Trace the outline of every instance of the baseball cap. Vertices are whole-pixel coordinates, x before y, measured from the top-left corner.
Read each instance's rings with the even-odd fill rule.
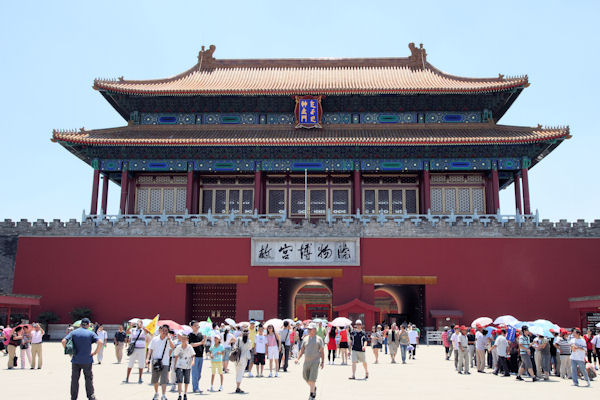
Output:
[[[90,324],[90,319],[88,318],[83,318],[81,321],[82,326],[84,324]]]
[[[361,325],[362,325],[362,321],[359,319],[358,318],[355,322],[356,325],[360,324]]]

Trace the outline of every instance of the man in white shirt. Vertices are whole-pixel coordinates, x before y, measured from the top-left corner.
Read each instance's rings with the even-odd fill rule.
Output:
[[[452,343],[453,347],[454,359],[455,368],[458,372],[458,366],[459,348],[459,344],[458,342],[460,333],[458,325],[454,325],[454,333],[452,334],[450,339]]]
[[[573,338],[569,342],[571,346],[571,357],[570,355],[572,372],[571,373],[574,386],[578,386],[578,369],[587,382],[587,387],[591,386],[589,377],[586,370],[585,364],[586,350],[587,348],[585,340],[581,336],[581,332],[577,327],[573,332]]]
[[[468,348],[467,327],[461,325],[460,329],[460,333],[458,337],[459,350],[458,373],[461,374],[470,374],[469,369],[469,355]]]
[[[491,349],[496,349],[498,356],[498,363],[496,368],[492,374],[497,375],[501,370],[505,376],[510,376],[507,361],[507,354],[508,342],[506,338],[506,329],[502,329],[499,333]]]
[[[265,357],[267,341],[267,338],[264,334],[264,329],[262,324],[259,324],[257,333],[254,339],[255,351],[255,358],[254,363],[256,366],[257,377],[262,377],[265,363]]]
[[[153,338],[149,345],[148,352],[146,359],[147,364],[151,361],[152,376],[150,381],[154,386],[155,394],[152,400],[158,400],[159,397],[158,392],[159,382],[162,390],[162,400],[166,400],[166,386],[169,380],[168,376],[170,363],[170,355],[171,351],[175,346],[169,335],[169,328],[167,324],[160,327],[160,335]]]
[[[475,336],[476,338],[475,346],[476,352],[476,357],[477,373],[484,373],[485,365],[485,349],[487,342],[487,338],[483,332],[483,328],[480,324],[476,326],[477,331]]]
[[[42,344],[43,336],[45,333],[38,323],[33,323],[33,329],[31,333],[32,338],[31,341],[32,347],[31,345],[32,358],[31,365],[31,369],[34,369],[36,364],[36,357],[38,360],[38,369],[42,369]]]
[[[414,349],[410,351],[409,355],[409,359],[415,359],[416,353],[416,349],[418,342],[419,335],[415,325],[411,325],[409,328],[408,333],[409,339],[409,343],[413,348]]]

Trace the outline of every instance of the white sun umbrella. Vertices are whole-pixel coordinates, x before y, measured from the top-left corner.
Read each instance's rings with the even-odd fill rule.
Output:
[[[128,323],[135,323],[139,320],[141,320],[141,318],[133,318],[129,320]]]
[[[501,324],[514,327],[514,325],[520,322],[520,321],[513,316],[511,315],[506,315],[496,318],[493,322],[493,324],[497,325],[501,325]]]
[[[345,317],[337,317],[331,322],[333,326],[344,328],[347,326],[348,326],[352,325],[352,321],[349,319]]]
[[[596,327],[599,327],[600,329],[600,322],[596,324]]]
[[[249,322],[243,321],[245,322],[240,322],[239,321],[238,326],[243,327],[248,327],[250,325]]]
[[[182,325],[182,329],[181,330],[182,334],[188,335],[189,334],[193,332],[193,328],[187,325]]]
[[[471,327],[474,328],[478,325],[484,327],[493,323],[493,321],[491,318],[487,317],[479,317],[472,322]]]
[[[280,330],[283,326],[283,320],[275,318],[267,321],[262,325],[265,327],[267,327],[272,324],[275,330]]]
[[[225,324],[226,323],[231,326],[234,327],[236,326],[236,324],[235,320],[234,320],[230,318],[226,318],[225,320]]]

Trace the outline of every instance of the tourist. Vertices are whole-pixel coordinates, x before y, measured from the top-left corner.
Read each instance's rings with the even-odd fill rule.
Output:
[[[551,355],[551,363],[554,368],[554,372],[555,376],[560,377],[560,355],[558,354],[558,350],[555,345],[558,338],[559,332],[552,329],[549,330],[553,335],[549,342],[550,351]]]
[[[536,350],[536,354],[538,353],[540,354],[539,359],[540,361],[538,365],[537,363],[538,373],[545,381],[549,380],[550,371],[551,367],[551,354],[550,350],[551,346],[548,339],[541,334],[538,338],[538,346]]]
[[[339,333],[340,338],[339,347],[340,355],[342,362],[341,360],[341,365],[347,365],[348,363],[349,340],[349,336],[350,336],[346,327],[341,327]]]
[[[468,341],[467,334],[468,328],[464,326],[460,326],[460,333],[458,336],[459,353],[458,358],[458,373],[463,374],[470,375],[469,368],[470,364],[468,348]]]
[[[248,377],[251,378],[253,377],[252,370],[253,365],[255,360],[255,338],[257,334],[256,324],[254,320],[250,320],[249,325],[248,332],[248,336],[252,346],[251,355],[247,369],[248,373]]]
[[[310,400],[316,398],[316,382],[318,375],[319,364],[322,370],[324,366],[324,343],[320,336],[316,336],[316,326],[313,322],[308,325],[308,335],[303,338],[301,349],[295,362],[297,365],[304,354],[305,358],[303,368],[303,378],[310,388],[309,395]]]
[[[532,364],[531,359],[531,352],[530,348],[531,344],[530,339],[530,333],[527,326],[523,325],[521,329],[522,333],[518,339],[519,351],[521,359],[521,364],[518,371],[516,379],[522,381],[524,380],[521,376],[526,370],[532,378],[532,383],[538,380],[534,373]]]
[[[476,364],[476,345],[475,347],[476,341],[476,333],[475,329],[470,329],[467,333],[468,346],[469,360],[470,368],[474,368]]]
[[[319,336],[323,341],[324,343],[326,335],[326,331],[325,326],[324,328],[321,320],[319,320],[317,324],[317,336]]]
[[[245,393],[241,388],[241,384],[246,367],[252,357],[251,351],[253,346],[251,341],[249,339],[249,331],[245,328],[242,332],[241,336],[237,338],[233,351],[239,350],[239,358],[236,362],[236,393]]]
[[[286,372],[288,367],[290,354],[290,346],[293,341],[292,337],[293,333],[289,327],[289,321],[283,321],[283,327],[279,333],[281,340],[281,350],[278,361],[279,365],[279,368]],[[283,364],[283,368],[281,368],[282,359],[284,359]]]
[[[591,329],[588,328],[585,335],[583,337],[586,343],[587,349],[587,358],[589,362],[593,364],[597,362],[597,357],[594,343],[592,343],[592,341],[595,335],[595,332]]]
[[[205,338],[203,334],[199,331],[199,323],[193,319],[190,323],[190,325],[192,328],[192,332],[188,335],[188,339],[190,346],[194,349],[195,353],[195,359],[192,365],[192,388],[194,393],[202,393],[202,390],[199,389],[199,381],[201,377],[202,368],[203,362],[204,350]]]
[[[335,364],[335,360],[337,347],[336,338],[338,336],[336,327],[332,326],[329,331],[327,335],[327,344],[328,354],[327,359],[328,357],[328,364],[331,365]]]
[[[460,347],[458,342],[460,334],[459,328],[458,324],[454,326],[454,331],[451,336],[450,340],[451,340],[453,346],[454,360],[455,369],[458,371],[458,360]]]
[[[21,349],[20,348],[21,343],[23,339],[23,326],[18,326],[11,332],[7,347],[8,353],[8,369],[12,369],[17,366],[17,361],[16,352],[17,348]]]
[[[214,336],[212,339],[212,344],[209,350],[210,351],[211,365],[211,382],[210,391],[214,392],[213,388],[215,375],[218,373],[220,376],[220,386],[218,391],[223,391],[223,368],[222,359],[223,361],[224,347],[220,344],[221,340],[219,336]]]
[[[39,323],[33,323],[33,329],[31,332],[31,353],[32,357],[31,364],[31,369],[34,369],[36,365],[36,359],[37,361],[37,369],[42,369],[42,343],[45,332],[41,327]]]
[[[365,379],[368,379],[369,375],[365,355],[365,348],[367,341],[366,333],[362,329],[362,320],[356,320],[355,324],[355,328],[350,337],[352,353],[352,375],[349,379],[355,380],[356,367],[356,363],[361,362],[365,370]]]
[[[395,357],[396,357],[398,349],[400,342],[400,337],[398,328],[396,323],[392,323],[391,328],[387,332],[386,338],[388,343],[389,348],[389,352],[391,359],[391,363],[396,363]]]
[[[442,344],[444,345],[446,361],[450,359],[450,350],[449,331],[449,327],[445,326],[441,335]]]
[[[408,332],[405,326],[401,324],[399,332],[399,343],[401,355],[402,363],[406,365],[406,358],[408,347],[410,343]]]
[[[5,356],[8,355],[8,351],[7,351],[5,342],[8,340],[4,331],[4,326],[0,325],[0,350],[2,353],[3,351]]]
[[[262,324],[258,324],[258,331],[255,336],[254,341],[254,363],[256,366],[257,377],[263,377],[266,353],[267,339],[264,333],[264,328]]]
[[[124,330],[123,325],[119,325],[118,327],[118,331],[115,333],[114,338],[115,353],[117,361],[120,364],[122,360],[123,356],[123,350],[125,346],[125,343],[127,336],[126,332]]]
[[[153,384],[155,393],[153,399],[157,400],[159,397],[158,389],[160,384],[162,391],[161,400],[166,400],[166,388],[169,378],[168,379],[170,360],[170,353],[175,346],[169,335],[169,325],[162,325],[159,330],[159,336],[154,337],[151,341],[148,349],[148,353],[146,357],[146,363],[151,365],[152,373],[151,380],[151,384]]]
[[[571,379],[571,364],[570,360],[571,350],[571,346],[568,339],[568,333],[565,329],[561,329],[560,333],[560,337],[555,341],[555,347],[558,349],[560,357],[560,377],[563,379]]]
[[[269,362],[269,378],[273,377],[273,364],[275,364],[275,377],[278,377],[279,356],[281,345],[281,341],[279,335],[275,331],[274,326],[270,324],[267,327],[266,337],[267,341],[267,355]]]
[[[486,347],[488,340],[484,332],[484,328],[480,325],[476,326],[477,331],[475,335],[476,340],[475,341],[476,360],[477,372],[480,373],[484,373],[485,367],[485,363]]]
[[[416,350],[419,339],[419,332],[416,326],[417,325],[410,325],[408,331],[409,343],[411,347],[412,345],[412,349],[409,353],[409,359],[415,359],[416,355]]]
[[[224,349],[223,364],[223,369],[224,373],[229,373],[229,368],[228,370],[229,362],[229,358],[232,349],[232,345],[235,341],[235,337],[231,330],[229,326],[224,328],[223,335],[223,345]]]
[[[382,329],[381,325],[376,326],[378,327],[373,326],[372,329],[371,338],[370,336],[372,350],[375,357],[375,362],[373,363],[377,364],[378,362],[379,351],[382,349],[383,345],[383,340]]]
[[[586,352],[587,348],[585,340],[581,336],[581,331],[577,327],[573,332],[573,337],[570,341],[571,349],[571,354],[570,358],[571,362],[571,374],[574,387],[579,385],[578,380],[578,372],[580,372],[587,383],[588,388],[591,385],[589,376],[586,370],[585,363]]]
[[[170,351],[169,370],[169,378],[168,382],[171,386],[171,392],[177,392],[177,378],[175,358],[174,351]],[[181,331],[176,334],[173,330],[169,330],[169,335],[174,344],[175,348],[181,344],[181,335],[183,332]]]
[[[105,348],[106,348],[108,341],[108,335],[104,328],[102,324],[97,325],[96,335],[97,333],[99,340],[103,341],[103,346],[101,346],[100,350],[97,357],[98,361],[98,364],[102,364],[101,363],[103,359],[103,353]]]
[[[94,393],[92,367],[93,361],[93,357],[98,354],[103,343],[94,332],[88,329],[91,321],[87,318],[83,318],[79,328],[72,331],[61,341],[63,348],[65,348],[68,341],[72,340],[74,352],[71,359],[72,366],[71,381],[71,400],[75,400],[78,398],[79,386],[79,380],[82,370],[84,375],[87,399],[92,400],[96,398]],[[96,343],[96,349],[92,352],[92,343]]]
[[[146,337],[151,338],[150,334],[144,326],[141,320],[135,322],[132,328],[128,329],[126,333],[130,335],[131,341],[129,345],[127,353],[129,357],[128,363],[127,374],[124,383],[128,383],[133,366],[137,361],[139,372],[138,384],[142,384],[142,375],[145,363],[146,355]]]
[[[178,391],[178,400],[182,400],[182,382],[184,385],[183,400],[187,400],[187,392],[190,381],[191,369],[195,360],[195,351],[189,344],[189,340],[188,335],[182,334],[181,337],[181,344],[175,347],[173,353],[174,357],[173,362],[176,369],[176,380]]]
[[[592,340],[592,343],[595,347],[595,351],[596,355],[594,361],[595,368],[597,369],[600,364],[600,330],[598,330]]]
[[[29,363],[30,368],[32,368],[32,359],[31,346],[32,336],[29,330],[29,326],[24,324],[23,329],[23,335],[22,333],[23,338],[20,345],[21,370],[25,368],[25,358],[26,356]]]
[[[387,356],[388,352],[388,346],[387,333],[389,329],[389,326],[386,324],[384,324],[382,332],[383,342],[384,352]]]
[[[501,373],[505,376],[510,376],[507,360],[507,356],[508,342],[506,338],[506,329],[501,329],[498,333],[491,350],[496,350],[498,357],[498,361],[497,366],[494,370],[492,374],[497,375]]]

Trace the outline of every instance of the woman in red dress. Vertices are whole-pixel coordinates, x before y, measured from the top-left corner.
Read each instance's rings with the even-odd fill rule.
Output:
[[[328,351],[328,361],[329,365],[331,365],[335,363],[335,357],[337,348],[335,339],[336,337],[336,327],[332,326],[329,331],[328,334],[328,341],[327,345]]]

